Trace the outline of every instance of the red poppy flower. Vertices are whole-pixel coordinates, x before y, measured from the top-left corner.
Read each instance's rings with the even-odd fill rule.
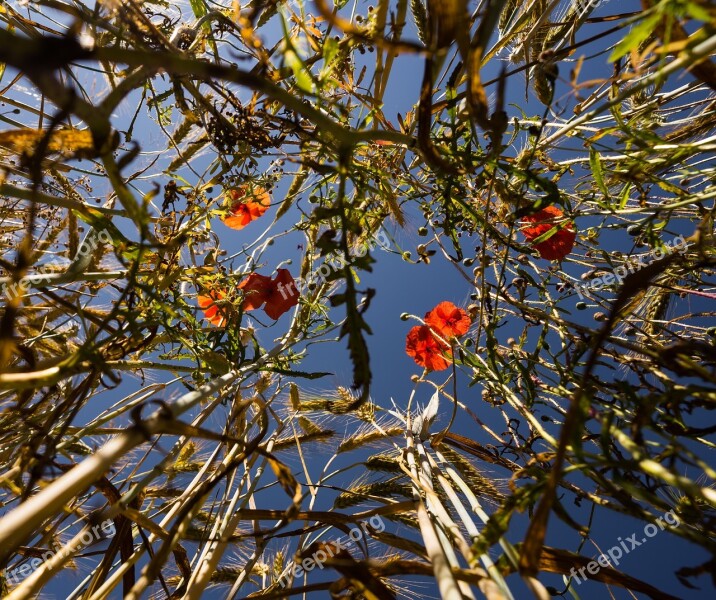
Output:
[[[270,318],[277,319],[283,314],[298,303],[299,294],[294,280],[290,273],[287,269],[279,269],[276,276],[273,280],[268,277],[255,273],[251,274],[239,284],[238,288],[244,290],[244,299],[242,305],[243,310],[254,310],[259,308],[265,303],[264,310]]]
[[[240,282],[238,288],[244,290],[244,298],[242,304],[242,309],[246,311],[254,310],[260,308],[266,301],[268,292],[272,283],[270,278],[256,273],[251,273],[247,278]]]
[[[431,331],[428,325],[413,327],[408,334],[406,340],[406,353],[413,358],[417,364],[431,371],[438,371],[447,369],[451,363],[444,356],[451,356],[450,348],[435,337]]]
[[[199,306],[204,312],[205,318],[211,323],[217,326],[222,326],[227,321],[226,308],[220,308],[215,302],[224,298],[225,294],[219,291],[210,291],[205,295],[197,295],[197,301]]]
[[[463,335],[467,332],[471,324],[470,318],[466,311],[457,307],[451,302],[445,301],[440,303],[431,311],[425,315],[425,321],[437,334],[446,339]]]
[[[548,233],[548,238],[533,244],[542,258],[550,260],[560,260],[569,254],[575,245],[576,231],[573,221],[564,221],[564,212],[556,206],[549,206],[522,219],[529,223],[534,223],[536,225],[525,227],[521,230],[528,242],[532,242]]]
[[[269,193],[264,188],[256,188],[251,191],[250,197],[246,198],[246,189],[242,187],[228,190],[227,196],[231,203],[229,210],[230,214],[222,219],[224,224],[233,229],[239,230],[243,228],[251,222],[259,218],[268,210],[271,200]]]
[[[277,319],[283,314],[298,304],[299,294],[292,276],[287,269],[278,269],[276,278],[272,282],[272,286],[267,297],[264,309],[267,315],[273,319]]]

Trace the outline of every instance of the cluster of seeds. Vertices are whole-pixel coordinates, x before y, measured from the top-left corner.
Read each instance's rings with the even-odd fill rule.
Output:
[[[248,144],[252,149],[261,151],[276,145],[274,141],[268,134],[263,126],[253,117],[247,109],[240,107],[233,112],[227,111],[224,119],[211,116],[207,119],[207,132],[214,146],[221,152],[226,154],[237,153],[241,144]]]

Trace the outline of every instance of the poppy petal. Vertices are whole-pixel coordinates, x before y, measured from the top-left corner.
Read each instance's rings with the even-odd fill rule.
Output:
[[[226,194],[230,202],[229,215],[222,219],[224,224],[233,229],[240,230],[253,221],[261,217],[268,209],[271,203],[271,199],[269,194],[264,188],[256,188],[250,191],[248,197],[246,188],[241,187],[228,190]]]
[[[211,291],[204,295],[197,295],[197,303],[204,313],[204,317],[211,323],[217,326],[223,325],[226,320],[225,313],[225,309],[223,309],[216,304],[216,301],[224,298],[225,294],[220,291]]]
[[[270,295],[267,300],[264,309],[267,315],[273,319],[277,319],[283,314],[298,304],[299,294],[294,280],[288,269],[279,269],[275,278],[271,283],[272,287]]]
[[[425,322],[439,335],[444,338],[458,337],[465,334],[468,330],[471,324],[471,320],[467,312],[448,301],[445,301],[440,303],[431,311],[425,317]]]
[[[431,371],[438,371],[447,369],[451,363],[443,355],[451,356],[450,348],[438,340],[427,325],[413,327],[408,334],[406,338],[406,353],[413,358],[417,364]]]
[[[202,295],[197,297],[198,306],[203,309],[204,309],[214,304],[214,301],[212,297]]]
[[[542,258],[549,260],[561,260],[571,252],[575,244],[576,238],[576,229],[573,221],[564,222],[564,212],[556,206],[549,206],[522,219],[528,223],[535,224],[520,229],[528,242],[532,242]],[[547,234],[547,238],[540,241],[535,241]]]
[[[211,305],[204,309],[204,314],[206,319],[210,320],[216,315],[219,310],[218,306],[214,304]]]
[[[251,273],[247,278],[240,282],[238,286],[244,293],[244,298],[242,304],[242,310],[247,311],[258,309],[267,301],[272,288],[272,283],[270,278],[256,273]]]
[[[223,223],[227,226],[233,229],[238,230],[242,229],[251,222],[251,217],[246,213],[237,213],[224,218]]]

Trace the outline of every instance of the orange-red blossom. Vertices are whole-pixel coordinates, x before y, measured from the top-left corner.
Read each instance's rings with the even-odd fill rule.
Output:
[[[230,202],[229,211],[230,214],[222,219],[224,224],[233,229],[240,230],[253,221],[261,217],[269,208],[271,201],[269,193],[264,188],[257,188],[251,191],[247,198],[247,192],[245,187],[228,189],[226,195]]]
[[[271,319],[277,319],[298,303],[299,294],[293,278],[287,269],[278,269],[275,279],[256,273],[252,273],[241,282],[238,287],[244,294],[241,307],[245,311],[255,310],[263,306],[266,313]],[[224,298],[225,294],[220,291],[211,291],[206,294],[199,295],[197,299],[200,308],[204,310],[205,318],[218,327],[226,324],[228,317],[226,311],[218,306],[216,302]]]
[[[225,309],[218,306],[215,302],[222,300],[226,295],[220,291],[210,291],[206,294],[202,295],[198,295],[197,300],[199,306],[204,312],[205,318],[212,324],[220,327],[225,324],[227,318]]]
[[[457,307],[451,302],[445,301],[440,303],[433,309],[425,315],[425,325],[413,327],[408,334],[406,340],[406,353],[413,358],[417,364],[431,371],[445,370],[449,367],[452,357],[452,351],[449,345],[451,339],[465,334],[469,329],[471,322],[469,315],[462,309]]]
[[[547,238],[533,244],[542,258],[549,260],[561,260],[571,252],[575,244],[576,236],[576,229],[573,221],[565,221],[563,211],[555,206],[548,206],[543,209],[524,217],[523,221],[535,224],[520,229],[528,242],[533,242],[544,235],[548,234]]]
[[[298,303],[299,294],[293,278],[287,269],[279,269],[274,279],[253,272],[237,286],[244,292],[244,299],[242,303],[242,309],[248,311],[257,309],[265,304],[264,310],[270,318],[277,319],[283,314]]]

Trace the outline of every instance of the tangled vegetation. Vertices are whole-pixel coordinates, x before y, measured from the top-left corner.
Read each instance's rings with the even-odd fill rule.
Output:
[[[557,519],[590,540],[592,524],[574,517],[573,506],[626,515],[693,543],[708,559],[674,568],[684,585],[709,588],[716,566],[716,473],[713,464],[716,394],[714,202],[716,188],[716,7],[707,0],[644,0],[637,2],[450,0],[341,1],[261,0],[118,1],[33,0],[0,3],[0,286],[0,504],[0,592],[13,600],[48,591],[72,599],[243,597],[265,600],[305,595],[376,599],[416,598],[412,581],[432,581],[427,593],[449,598],[579,597],[573,574],[659,600],[675,597],[612,566],[584,572],[590,556],[546,543]],[[424,316],[406,314],[406,350],[424,370],[413,378],[413,393],[389,403],[370,394],[376,366],[369,353],[377,290],[363,282],[381,255],[380,236],[410,274],[438,261],[461,275],[469,307],[450,297]],[[317,393],[325,374],[304,366],[317,344],[332,344],[352,368],[352,381]],[[63,576],[81,555],[93,566],[70,586]],[[531,517],[519,543],[507,541],[517,514]],[[503,420],[505,433],[488,425],[487,412]],[[327,453],[326,465],[311,460],[315,446]],[[471,424],[471,436],[453,430],[457,420]],[[338,543],[355,530],[360,541]],[[433,398],[422,410],[417,393]]]

